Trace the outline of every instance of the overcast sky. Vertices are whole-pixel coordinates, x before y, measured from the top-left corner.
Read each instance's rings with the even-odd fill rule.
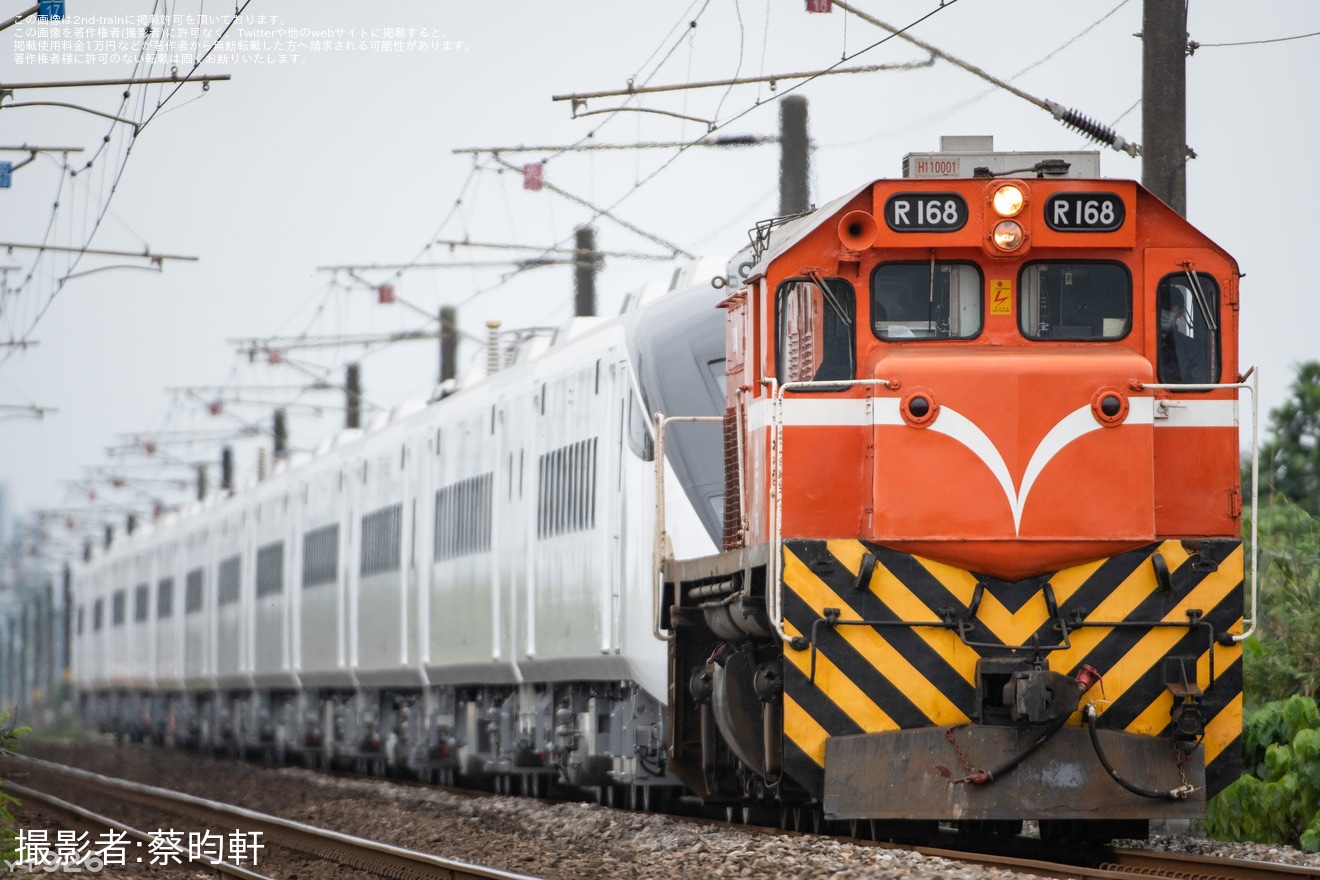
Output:
[[[699,0],[695,3],[446,3],[418,0],[373,4],[340,0],[252,0],[201,69],[232,80],[199,85],[114,87],[17,91],[3,103],[64,102],[146,124],[133,139],[131,126],[67,107],[0,108],[0,144],[81,147],[82,153],[43,154],[0,190],[0,240],[192,257],[143,272],[143,260],[0,250],[8,288],[0,303],[0,341],[35,340],[26,350],[0,349],[0,405],[52,408],[43,419],[0,417],[0,483],[7,484],[10,513],[85,504],[93,487],[99,501],[188,497],[148,482],[118,491],[105,481],[69,486],[97,466],[107,474],[160,477],[144,456],[106,456],[130,434],[231,431],[268,423],[275,404],[294,399],[291,445],[309,449],[343,423],[340,395],[296,391],[324,372],[340,383],[344,363],[361,358],[366,398],[381,408],[431,393],[437,368],[434,342],[411,342],[368,354],[352,346],[287,353],[298,367],[249,361],[229,339],[289,335],[374,334],[428,328],[422,315],[402,303],[380,306],[368,285],[391,280],[400,298],[429,313],[457,304],[464,330],[480,335],[488,318],[512,327],[562,323],[573,309],[571,267],[509,273],[509,267],[359,272],[359,282],[321,266],[506,259],[508,252],[426,246],[437,238],[536,245],[567,244],[593,211],[547,190],[532,192],[491,157],[452,153],[466,147],[689,141],[716,123],[720,134],[775,134],[779,98],[795,81],[588,101],[579,114],[631,106],[691,117],[632,112],[573,116],[558,94],[822,69],[883,39],[885,32],[842,11],[809,16],[801,0]],[[1201,46],[1188,61],[1188,218],[1236,257],[1242,267],[1242,362],[1260,366],[1265,410],[1282,402],[1296,363],[1317,357],[1315,292],[1308,279],[1320,196],[1315,159],[1319,37],[1237,46],[1217,46],[1320,32],[1320,7],[1311,0],[1199,0],[1190,4],[1189,32]],[[1058,101],[1140,142],[1141,2],[854,1],[895,26],[926,18],[911,33],[1040,97]],[[820,204],[875,177],[899,176],[903,153],[935,150],[942,134],[993,135],[999,150],[1101,150],[1028,102],[940,60],[926,67],[820,78],[795,91],[809,99],[813,201]],[[544,179],[653,236],[646,238],[604,217],[594,220],[600,249],[666,255],[656,238],[696,254],[729,254],[746,242],[746,229],[777,211],[777,148],[506,154],[510,164],[548,158]],[[33,18],[0,32],[0,84],[182,74],[219,38],[236,6],[214,0],[69,0],[56,45]],[[599,280],[601,312],[616,312],[626,292],[673,271],[668,264],[611,257]],[[920,49],[895,38],[859,55],[847,65],[906,65],[928,59]],[[165,445],[155,458],[217,462],[219,441]],[[1140,161],[1104,149],[1104,175],[1140,179]],[[217,417],[205,405],[221,392],[168,390],[221,385],[242,389]],[[240,479],[251,478],[260,438],[237,443]],[[146,22],[156,60],[135,66]],[[4,0],[3,16],[20,12],[29,0]],[[459,367],[480,357],[477,345],[467,344]]]

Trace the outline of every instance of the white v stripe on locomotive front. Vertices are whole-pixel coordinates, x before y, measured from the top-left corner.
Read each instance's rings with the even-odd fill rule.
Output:
[[[999,450],[981,428],[957,411],[943,406],[929,429],[953,438],[974,453],[989,469],[1003,489],[1013,515],[1016,534],[1020,534],[1021,516],[1031,489],[1042,471],[1059,452],[1080,437],[1103,427],[1094,417],[1089,403],[1068,414],[1053,426],[1034,450],[1023,474],[1020,487],[1015,488],[1007,466]],[[1153,415],[1153,402],[1151,398],[1129,398],[1129,413],[1123,424],[1151,424]]]
[[[1003,490],[1014,518],[1015,534],[1019,534],[1022,513],[1033,485],[1048,464],[1060,451],[1079,438],[1103,427],[1095,418],[1088,403],[1067,414],[1048,431],[1034,450],[1023,474],[1020,486],[1016,486],[1004,458],[994,443],[977,424],[959,412],[947,406],[941,406],[938,415],[927,429],[947,436],[964,446],[986,465]],[[899,398],[876,398],[868,401],[872,410],[869,421],[864,410],[868,402],[848,399],[828,401],[818,400],[784,401],[785,425],[804,426],[826,426],[863,425],[868,421],[877,426],[903,426]],[[1148,397],[1129,397],[1129,413],[1122,424],[1153,424],[1154,400]],[[768,426],[770,411],[768,403],[759,402],[751,407],[749,426],[751,430]]]

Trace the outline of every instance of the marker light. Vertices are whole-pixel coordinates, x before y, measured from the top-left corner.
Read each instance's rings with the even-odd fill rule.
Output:
[[[1007,251],[1015,250],[1023,243],[1024,235],[1022,228],[1015,220],[1001,220],[994,228],[992,234],[992,240],[999,249]]]
[[[997,188],[992,198],[992,204],[995,211],[999,216],[1006,218],[1016,216],[1024,208],[1025,200],[1023,192],[1017,185],[1007,184]]]

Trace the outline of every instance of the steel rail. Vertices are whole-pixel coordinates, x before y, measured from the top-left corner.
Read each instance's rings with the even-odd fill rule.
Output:
[[[90,824],[126,834],[141,844],[150,844],[153,840],[153,835],[54,796],[7,780],[5,787],[7,791],[32,801],[39,801],[48,807]],[[208,860],[208,865],[218,874],[243,880],[274,880],[268,876],[228,862]],[[106,863],[96,866],[90,861],[97,856],[79,857],[76,863],[41,862],[31,866],[34,870],[39,869],[48,873],[64,869],[70,870],[86,868],[89,873],[98,873]],[[186,855],[174,841],[164,841],[156,846],[172,845],[181,857]]]
[[[1016,854],[957,849],[936,845],[909,845],[839,836],[840,841],[868,847],[905,850],[958,863],[971,864],[1069,880],[1084,878],[1103,880],[1138,877],[1193,877],[1208,880],[1286,880],[1316,876],[1315,868],[1227,857],[1101,846],[1080,853],[1075,845],[1018,837]],[[381,844],[190,796],[103,776],[0,750],[1,755],[37,768],[79,780],[90,786],[100,786],[149,798],[158,793],[178,804],[202,810],[217,808],[228,818],[241,818],[250,823],[269,820],[271,829],[304,829],[324,839],[324,848],[314,850],[279,839],[279,845],[333,860],[329,846],[365,844],[371,851],[417,857],[416,862],[405,859],[386,867],[377,860],[371,868],[395,872],[391,876],[436,876],[490,880],[536,880],[527,876],[444,859],[431,855]],[[754,834],[799,836],[805,834],[773,826],[750,825],[733,821],[723,823],[707,818],[670,816],[676,822],[727,825]],[[28,798],[35,794],[7,781],[5,787]],[[1070,862],[1052,861],[1055,853],[1066,853],[1074,859]],[[997,847],[1016,843],[1007,839],[995,839]],[[853,834],[865,823],[855,822]]]
[[[1316,868],[1276,863],[1266,863],[1233,858],[1121,848],[1111,850],[1111,859],[1101,863],[1100,868],[1119,872],[1125,876],[1150,876],[1222,878],[1226,880],[1289,880],[1296,877],[1316,877]]]
[[[100,789],[114,796],[160,808],[208,814],[243,823],[245,830],[260,832],[265,839],[279,846],[367,871],[392,877],[442,878],[446,880],[538,880],[530,876],[440,857],[432,854],[354,836],[182,793],[110,777],[1,750],[0,755],[37,771],[70,779],[87,787]]]

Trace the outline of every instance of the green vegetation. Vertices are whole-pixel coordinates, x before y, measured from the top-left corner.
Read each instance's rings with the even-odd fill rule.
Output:
[[[1261,491],[1275,498],[1284,497],[1314,517],[1320,516],[1320,362],[1313,361],[1299,365],[1297,376],[1292,386],[1290,399],[1270,413],[1270,440],[1261,449]]]
[[[1212,837],[1225,840],[1286,843],[1312,852],[1320,851],[1320,712],[1313,698],[1296,696],[1276,702],[1249,713],[1244,724],[1243,745],[1245,774],[1208,803],[1207,830]]]
[[[1320,852],[1320,664],[1320,361],[1300,365],[1289,401],[1270,413],[1270,440],[1261,448],[1260,489],[1262,508],[1258,511],[1260,598],[1257,633],[1243,644],[1244,697],[1247,709],[1243,734],[1244,775],[1208,803],[1207,830],[1213,837],[1229,840],[1284,843]]]
[[[11,807],[19,802],[0,789],[0,865],[17,859],[17,832]],[[19,737],[27,733],[29,729],[25,727],[13,727],[7,713],[0,713],[0,749],[17,749]]]
[[[1284,499],[1278,498],[1261,508],[1259,515],[1259,540],[1260,608],[1257,634],[1244,642],[1244,690],[1248,708],[1298,695],[1320,699],[1320,518]]]
[[[1289,398],[1269,415],[1269,440],[1261,449],[1260,492],[1264,504],[1258,514],[1260,590],[1260,618],[1257,636],[1244,645],[1245,697],[1249,708],[1298,694],[1315,698],[1320,697],[1320,361],[1300,364]]]

